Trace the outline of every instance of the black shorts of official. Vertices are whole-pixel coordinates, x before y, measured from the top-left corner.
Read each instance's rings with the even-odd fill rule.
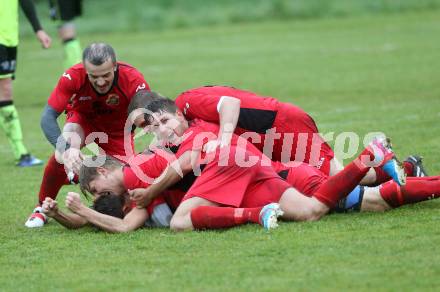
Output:
[[[16,67],[17,47],[8,47],[1,44],[0,45],[0,79],[9,77],[14,78],[15,74]]]
[[[70,21],[79,16],[82,14],[82,0],[57,0],[58,4],[59,14],[60,19],[63,21]]]

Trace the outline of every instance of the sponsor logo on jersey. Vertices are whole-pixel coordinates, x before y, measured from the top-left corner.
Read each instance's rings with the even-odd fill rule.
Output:
[[[90,100],[93,98],[90,96],[81,96],[80,98],[79,96],[79,101],[85,101]]]
[[[106,101],[106,104],[110,106],[114,106],[119,105],[119,97],[118,95],[113,93],[109,95]]]

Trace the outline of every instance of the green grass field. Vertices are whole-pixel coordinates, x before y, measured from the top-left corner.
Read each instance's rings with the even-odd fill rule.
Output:
[[[279,229],[267,233],[257,226],[245,226],[225,231],[196,232],[175,234],[167,230],[141,230],[133,233],[116,235],[98,232],[91,228],[78,231],[67,230],[52,220],[44,229],[28,230],[23,224],[34,206],[43,168],[19,169],[14,167],[11,153],[4,135],[0,135],[1,222],[0,227],[0,291],[56,290],[95,291],[123,290],[190,290],[195,291],[284,290],[438,290],[440,286],[440,212],[440,201],[427,202],[380,214],[371,213],[331,215],[316,223],[282,223]],[[209,84],[226,84],[248,89],[297,104],[312,114],[322,133],[352,131],[362,136],[371,131],[382,131],[392,137],[397,154],[403,157],[416,153],[424,156],[428,171],[432,174],[439,174],[440,116],[440,14],[434,11],[371,17],[282,22],[136,33],[90,34],[81,36],[83,44],[98,40],[109,42],[116,48],[119,58],[136,66],[143,72],[153,89],[171,97],[188,88]],[[20,45],[15,97],[21,117],[27,144],[33,154],[47,159],[52,150],[39,128],[40,113],[61,72],[62,49],[57,43],[48,51],[41,50],[35,40],[25,38]],[[75,187],[64,187],[58,198],[63,204],[65,193]]]

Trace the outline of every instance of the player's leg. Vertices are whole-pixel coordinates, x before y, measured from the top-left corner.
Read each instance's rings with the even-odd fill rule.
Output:
[[[40,206],[46,197],[49,197],[55,199],[62,186],[71,183],[71,179],[68,178],[64,165],[58,162],[54,153],[49,159],[45,168],[38,195],[38,204],[29,217],[25,224],[26,227],[42,227],[47,221],[45,217],[41,218],[42,211]],[[88,126],[82,118],[75,113],[69,113],[68,119],[63,129],[62,135],[63,135],[66,141],[71,141],[71,137],[76,137],[80,140],[75,143],[84,146],[85,137],[89,130]]]
[[[252,223],[261,225],[267,230],[276,228],[278,226],[277,222],[279,217],[283,215],[283,212],[278,203],[271,203],[261,207],[244,208],[209,206],[199,206],[191,211],[191,219],[194,229],[202,230],[205,229],[222,229],[237,226],[248,223]]]
[[[290,189],[285,192],[280,200],[280,205],[285,214],[283,217],[288,220],[307,221],[317,220],[327,213],[331,209],[335,208],[340,200],[348,196],[356,187],[365,175],[370,169],[371,163],[375,163],[389,172],[400,183],[405,182],[399,175],[399,171],[396,167],[394,155],[390,148],[387,140],[380,140],[376,139],[361,153],[361,155],[348,165],[341,171],[335,175],[328,178],[325,182],[321,183],[318,189],[314,192],[313,197],[305,197],[295,189]]]
[[[58,0],[59,10],[60,15],[61,23],[58,28],[58,32],[59,36],[63,43],[65,59],[64,62],[64,67],[68,68],[75,64],[81,62],[81,58],[82,52],[79,40],[77,36],[76,27],[73,21],[75,17],[81,15],[81,1],[77,0]]]
[[[333,158],[330,162],[330,167],[329,176],[333,176],[345,168],[344,167],[340,161],[335,158]],[[376,179],[376,173],[374,169],[370,169],[362,180],[360,184],[365,185],[369,185],[375,183]]]
[[[428,177],[407,178],[407,182],[404,186],[400,186],[393,181],[386,182],[378,187],[370,188],[366,188],[362,210],[363,211],[374,211],[376,210],[383,211],[402,206],[408,204],[412,204],[423,201],[440,197],[440,176]]]
[[[25,167],[43,164],[42,161],[30,155],[23,142],[22,130],[18,114],[13,102],[13,98],[12,81],[15,70],[16,58],[16,47],[8,47],[0,45],[0,71],[0,126],[5,133],[8,141],[12,148],[14,157],[17,162],[17,166]]]
[[[170,225],[170,229],[174,231],[178,231],[193,230],[197,228],[197,217],[196,220],[196,226],[194,226],[191,215],[192,211],[198,207],[203,206],[219,206],[219,204],[210,201],[199,197],[193,197],[183,201],[176,210],[171,220]]]
[[[70,170],[66,170],[64,166],[61,162],[62,161],[58,155],[53,154],[50,158],[45,168],[42,182],[40,187],[39,196],[39,202],[41,203],[46,197],[50,197],[54,200],[62,186],[71,182],[72,178],[68,178],[67,173]],[[81,149],[84,145],[85,137],[85,133],[82,125],[77,123],[66,123],[63,129],[62,134],[65,140],[71,142],[72,137],[77,137],[78,141],[72,144],[80,145]]]
[[[319,219],[337,206],[338,202],[348,196],[353,189],[357,186],[359,182],[365,175],[369,171],[369,167],[361,163],[360,158],[359,158],[348,165],[341,171],[335,175],[328,178],[324,181],[319,180],[319,185],[311,197],[305,195],[293,188],[288,189],[282,196],[279,203],[284,213],[283,219],[297,221],[314,221]]]

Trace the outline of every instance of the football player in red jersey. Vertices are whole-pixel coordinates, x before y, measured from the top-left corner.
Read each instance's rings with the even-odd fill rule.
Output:
[[[273,97],[261,96],[252,92],[226,86],[206,86],[188,90],[178,95],[175,101],[177,106],[184,114],[188,120],[198,118],[221,125],[217,140],[211,142],[207,147],[208,152],[229,144],[231,133],[234,132],[239,135],[251,132],[255,134],[252,142],[267,156],[276,161],[301,161],[316,167],[326,175],[334,175],[344,167],[334,158],[334,152],[319,134],[318,129],[312,117],[300,108],[292,104],[279,101]],[[410,156],[404,163],[405,170],[408,176],[427,176],[421,163],[421,158],[417,156]],[[377,185],[391,178],[380,168],[376,167],[371,169],[367,175],[361,182],[365,185]]]
[[[74,180],[74,173],[78,172],[82,159],[81,148],[89,143],[96,142],[100,151],[113,156],[125,157],[133,154],[133,136],[129,129],[124,131],[127,115],[127,109],[132,97],[137,91],[142,89],[149,90],[149,86],[140,72],[129,64],[116,61],[116,56],[112,47],[104,43],[92,43],[83,51],[83,62],[72,67],[63,73],[51,95],[43,112],[41,120],[41,126],[46,137],[55,149],[55,154],[51,156],[45,169],[38,197],[38,205],[25,224],[28,227],[40,227],[44,225],[45,219],[39,206],[46,197],[56,198],[58,192],[61,186]],[[66,112],[66,122],[62,134],[56,120],[62,112]]]
[[[384,161],[376,164],[389,172],[398,183],[390,182],[374,189],[368,189],[363,197],[363,190],[356,186],[369,169],[363,161],[363,157],[375,160],[377,150],[390,159],[391,152],[381,142],[376,141],[364,150],[358,158],[335,176],[328,177],[306,165],[300,165],[287,171],[287,181],[297,189],[289,189],[275,177],[273,169],[252,166],[236,167],[238,152],[233,153],[232,147],[237,147],[237,135],[231,135],[232,145],[226,165],[222,168],[209,162],[187,193],[182,204],[177,209],[170,226],[176,230],[199,228],[212,228],[234,226],[237,222],[237,214],[233,207],[241,207],[254,208],[272,202],[279,202],[286,213],[284,218],[290,220],[316,220],[340,203],[340,199],[348,195],[348,200],[342,202],[342,209],[360,209],[360,204],[364,201],[363,210],[381,211],[407,204],[429,199],[435,193],[436,198],[440,191],[440,177],[411,179],[409,184],[404,186],[403,170],[398,170],[393,160]],[[209,139],[216,136],[211,124],[196,120],[189,123],[171,100],[163,98],[160,100],[151,99],[146,106],[146,124],[164,140],[179,146],[176,156],[184,166],[181,167],[184,173],[194,170],[193,166],[199,164],[199,160],[195,162],[186,154],[194,152],[202,152]],[[305,184],[297,179],[299,175],[311,184]],[[232,208],[217,209],[218,204]],[[159,183],[148,187],[160,189]],[[222,153],[217,151],[216,156],[218,162]],[[230,220],[225,219],[225,213],[229,213]],[[246,164],[250,159],[240,160]],[[250,187],[252,196],[247,196]],[[248,210],[240,210],[245,215]],[[392,171],[385,165],[392,166]],[[236,159],[231,163],[230,158]],[[207,217],[207,212],[212,214]]]
[[[128,190],[139,188],[145,188],[149,186],[147,180],[157,178],[167,166],[167,160],[159,155],[152,155],[140,154],[130,158],[130,165],[124,164],[110,156],[87,157],[80,169],[79,179],[82,192],[86,195],[91,192],[94,200],[94,209],[89,208],[81,203],[79,193],[69,192],[66,199],[66,205],[72,213],[66,213],[58,209],[58,202],[47,196],[42,205],[42,209],[45,214],[53,218],[65,227],[73,229],[78,228],[90,223],[106,231],[115,233],[132,231],[146,225],[152,227],[168,227],[172,213],[176,209],[185,193],[181,186],[170,188],[144,208],[136,208],[135,202],[131,202],[127,194]],[[109,194],[119,196],[123,203],[120,211],[112,198],[106,198]],[[102,205],[102,200],[108,201],[113,210],[108,210],[109,208]],[[94,165],[97,159],[102,159],[101,163]]]

